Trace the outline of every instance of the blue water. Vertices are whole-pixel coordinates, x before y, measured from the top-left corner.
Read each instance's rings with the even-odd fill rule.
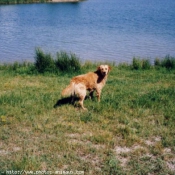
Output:
[[[36,47],[42,48],[45,52],[49,52],[53,55],[57,52],[61,50],[74,53],[83,60],[103,61],[122,62],[130,62],[134,56],[136,57],[154,59],[157,57],[161,58],[167,55],[175,56],[175,0],[169,0],[166,1],[162,0],[91,0],[90,0],[79,3],[65,3],[43,4],[4,5],[0,5],[0,62],[29,61],[34,61]]]

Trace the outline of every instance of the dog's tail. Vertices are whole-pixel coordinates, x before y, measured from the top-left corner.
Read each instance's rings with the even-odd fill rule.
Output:
[[[68,97],[73,96],[75,92],[74,83],[72,82],[64,89],[63,90],[61,94],[62,97]]]

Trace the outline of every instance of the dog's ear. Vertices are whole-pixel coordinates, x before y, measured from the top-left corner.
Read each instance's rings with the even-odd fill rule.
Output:
[[[101,66],[98,66],[97,69],[97,71],[100,71]]]
[[[108,64],[108,71],[111,71],[111,68]]]

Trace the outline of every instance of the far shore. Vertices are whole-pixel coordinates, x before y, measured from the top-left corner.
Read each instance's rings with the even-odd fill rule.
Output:
[[[81,0],[52,0],[48,2],[54,2],[52,3],[59,2],[79,2]]]
[[[1,5],[16,4],[24,4],[39,3],[59,3],[64,2],[62,3],[66,2],[64,3],[69,2],[80,2],[85,0],[43,0],[45,1],[39,0],[31,0],[25,1],[25,0],[22,2],[21,0],[21,2],[14,0],[11,1],[7,0],[3,0],[5,1],[1,1],[0,4]]]
[[[48,3],[52,3],[63,2],[77,2],[86,1],[84,0],[49,0]]]

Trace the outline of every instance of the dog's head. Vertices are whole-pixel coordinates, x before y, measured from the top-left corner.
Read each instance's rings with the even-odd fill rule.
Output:
[[[98,65],[97,71],[98,71],[102,74],[100,75],[106,76],[108,74],[111,69],[112,68],[108,65],[100,65],[99,67]]]

